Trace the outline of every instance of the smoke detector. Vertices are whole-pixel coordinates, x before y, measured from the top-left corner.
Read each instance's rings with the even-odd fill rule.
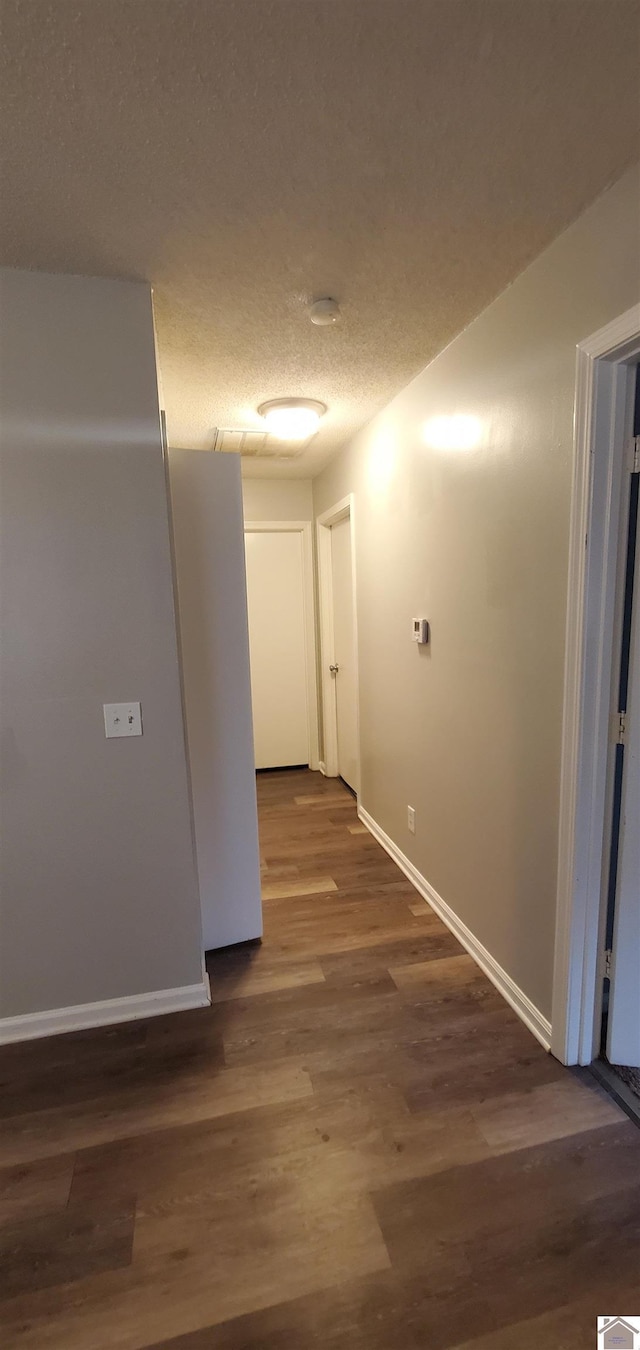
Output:
[[[341,317],[341,313],[339,305],[337,301],[329,297],[319,299],[312,304],[309,311],[309,316],[312,323],[317,326],[328,326],[338,323]]]

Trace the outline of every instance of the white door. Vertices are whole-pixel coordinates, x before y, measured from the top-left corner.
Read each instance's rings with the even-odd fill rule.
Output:
[[[627,714],[624,750],[620,828],[612,954],[612,966],[607,1033],[607,1057],[611,1063],[640,1068],[640,538],[636,549],[628,690],[626,702]]]
[[[348,516],[331,527],[332,580],[334,637],[334,664],[337,668],[333,675],[335,680],[338,756],[338,773],[356,793],[359,785],[357,717],[357,681],[352,559],[351,522]]]
[[[246,531],[245,539],[249,635],[255,757],[256,769],[308,764],[309,760],[309,744],[305,644],[303,537],[300,531]]]

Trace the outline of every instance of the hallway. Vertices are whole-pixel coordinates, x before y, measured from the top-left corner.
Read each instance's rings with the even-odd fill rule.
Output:
[[[258,776],[265,924],[263,945],[209,955],[212,1008],[9,1047],[1,1050],[0,1215],[3,1345],[41,1350],[170,1350],[494,1350],[579,1350],[595,1341],[595,1318],[638,1287],[640,1260],[640,1133],[586,1076],[564,1069],[543,1050],[357,819],[354,801],[340,782],[297,769]]]

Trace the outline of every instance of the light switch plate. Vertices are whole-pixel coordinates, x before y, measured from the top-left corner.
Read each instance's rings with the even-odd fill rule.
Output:
[[[105,731],[106,738],[137,736],[142,735],[141,707],[140,702],[103,704]]]

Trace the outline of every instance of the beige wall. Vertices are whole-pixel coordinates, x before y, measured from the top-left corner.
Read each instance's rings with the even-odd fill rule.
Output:
[[[535,1005],[550,1018],[554,933],[564,642],[576,343],[630,307],[640,294],[638,178],[634,170],[604,195],[367,427],[314,483],[314,510],[320,514],[349,491],[355,492],[359,647],[362,804]],[[420,431],[427,418],[455,413],[471,414],[482,422],[479,448],[458,453],[431,450],[424,443]],[[425,615],[433,626],[430,647],[420,650],[410,641],[410,619]],[[407,804],[416,807],[416,838],[407,831]]]
[[[159,428],[150,297],[147,286],[129,283],[6,271],[1,274],[2,488],[2,850],[0,1014],[5,1017],[198,984],[202,981],[200,912],[192,840],[173,601],[165,474]],[[105,740],[102,703],[140,699],[145,734],[135,739]]]
[[[313,516],[313,501],[311,480],[304,479],[253,478],[243,477],[242,484],[244,519],[248,521],[272,521],[311,520]]]

